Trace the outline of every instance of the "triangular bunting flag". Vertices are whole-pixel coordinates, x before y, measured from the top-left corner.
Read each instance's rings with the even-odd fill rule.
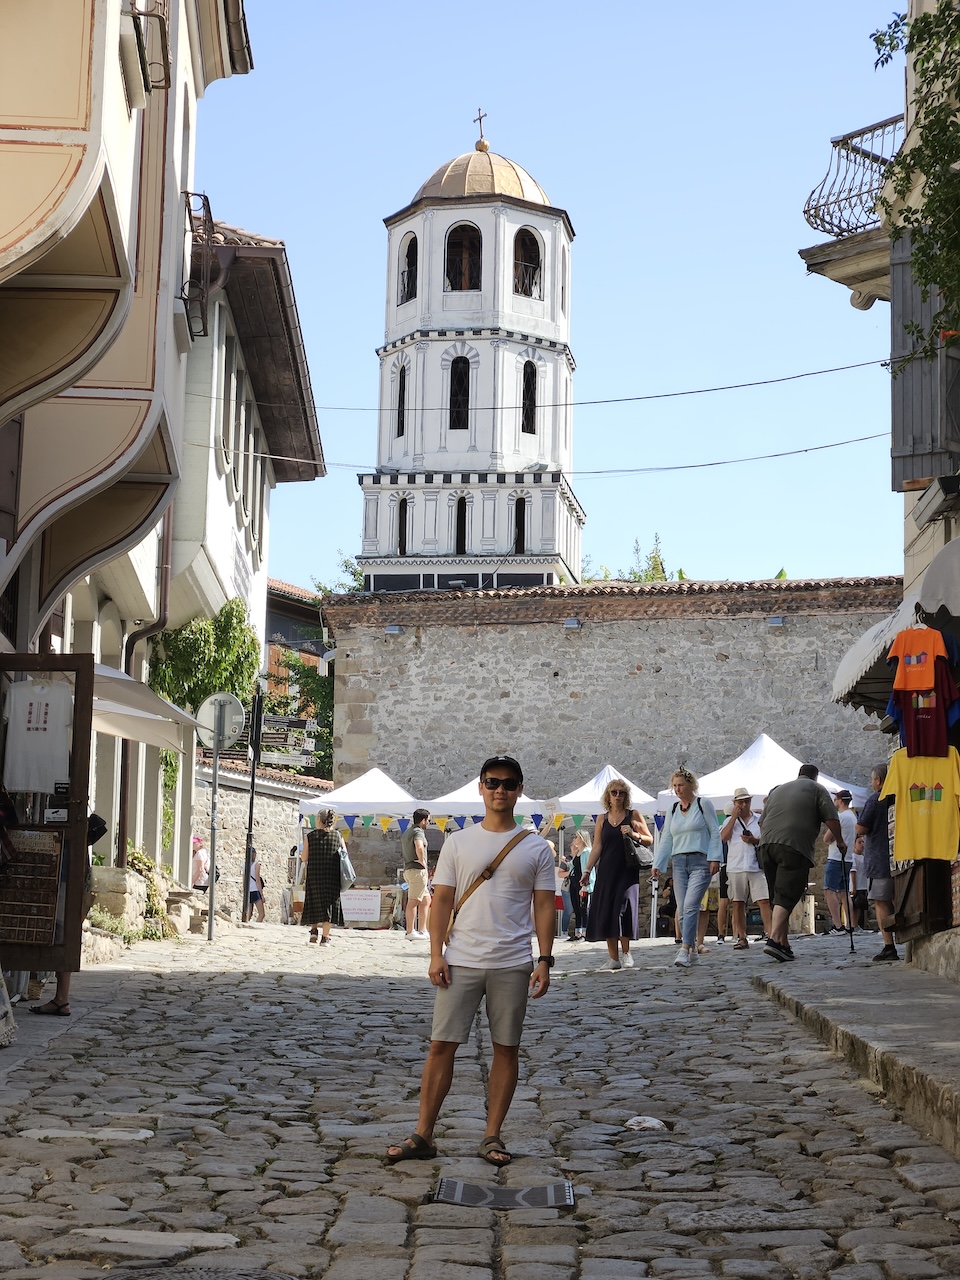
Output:
[[[379,822],[384,833],[387,832],[393,819],[388,816],[380,816]]]
[[[584,820],[585,815],[573,815],[572,819],[575,830],[579,831],[580,828]]]
[[[524,819],[522,815],[514,815],[515,824],[522,827]]]
[[[449,818],[443,817],[438,817],[434,819],[439,829],[444,833]]]
[[[476,824],[480,823],[482,820],[482,816],[478,815],[473,815],[472,818],[473,823]]]
[[[352,832],[358,815],[344,815],[343,820],[347,825],[350,831]]]
[[[560,814],[556,814],[553,819],[553,823],[554,829],[559,829],[563,821],[564,815]]]
[[[461,816],[462,817],[455,817],[454,820],[457,824],[459,829],[462,830],[465,824],[466,818]]]
[[[401,833],[405,833],[410,824],[411,819],[402,817],[397,819]]]
[[[374,815],[362,815],[361,821],[364,829],[369,829],[372,823]]]
[[[539,814],[532,814],[531,817],[532,821],[539,832],[540,827],[543,822],[543,815]]]

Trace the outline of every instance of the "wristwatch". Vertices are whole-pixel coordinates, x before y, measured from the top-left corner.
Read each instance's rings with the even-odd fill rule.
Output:
[[[555,957],[551,955],[542,955],[538,957],[537,964],[546,963],[549,968],[553,968],[555,964]]]

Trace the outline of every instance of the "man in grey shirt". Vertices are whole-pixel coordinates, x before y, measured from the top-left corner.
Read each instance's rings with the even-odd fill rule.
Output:
[[[826,825],[836,840],[839,852],[847,853],[836,808],[828,792],[817,781],[819,771],[815,765],[803,764],[797,779],[774,788],[767,798],[761,818],[761,842],[758,850],[761,866],[767,878],[772,906],[772,925],[764,952],[782,963],[796,959],[789,944],[787,931],[790,914],[805,893],[814,856],[815,843],[822,826]]]
[[[405,880],[407,884],[406,927],[406,940],[428,939],[428,916],[431,899],[428,886],[427,843],[425,831],[430,813],[425,809],[419,808],[414,811],[412,822],[403,834],[401,842]],[[419,929],[417,929],[417,914],[419,910]]]

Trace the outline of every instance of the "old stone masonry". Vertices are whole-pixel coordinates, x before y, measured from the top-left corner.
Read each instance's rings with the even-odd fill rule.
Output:
[[[485,1025],[459,1055],[456,1080],[438,1129],[438,1160],[384,1166],[382,1150],[415,1127],[418,1075],[427,1041],[432,992],[425,977],[427,948],[396,933],[338,931],[327,948],[306,947],[303,930],[266,926],[178,944],[141,944],[116,962],[75,976],[71,1020],[19,1014],[19,1041],[0,1055],[0,1274],[13,1280],[72,1280],[132,1267],[251,1269],[337,1280],[626,1280],[633,1277],[894,1280],[960,1275],[960,1163],[903,1121],[879,1087],[864,1080],[755,984],[774,969],[757,947],[740,956],[718,946],[688,973],[674,970],[672,944],[638,946],[635,969],[598,973],[604,949],[560,943],[551,991],[532,1007],[521,1055],[521,1083],[504,1135],[517,1159],[501,1172],[477,1159],[488,1045]],[[571,1178],[577,1190],[575,1209],[489,1211],[433,1202],[439,1176],[522,1187]],[[845,960],[838,982],[866,993],[884,1017],[894,1011],[898,972],[872,973],[868,954]],[[798,953],[809,976],[838,973],[833,939],[810,939]],[[626,1123],[636,1116],[655,1116],[666,1128],[633,1130]]]

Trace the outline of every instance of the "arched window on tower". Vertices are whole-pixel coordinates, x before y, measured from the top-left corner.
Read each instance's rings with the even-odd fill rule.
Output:
[[[467,554],[467,497],[461,496],[457,499],[455,530],[455,555],[463,555]]]
[[[526,517],[527,511],[525,498],[519,494],[514,504],[515,522],[515,531],[514,554],[523,555],[526,551]]]
[[[411,234],[405,240],[401,250],[398,305],[402,305],[417,298],[418,252],[417,235]]]
[[[445,267],[445,291],[475,291],[481,289],[481,263],[482,251],[480,230],[469,224],[458,224],[449,231],[446,244]]]
[[[464,430],[468,429],[470,389],[470,361],[467,357],[459,356],[452,361],[450,369],[449,422],[450,430]]]
[[[397,506],[398,518],[398,556],[406,556],[407,550],[408,502],[406,498],[401,498]]]
[[[401,366],[398,376],[396,414],[396,437],[403,437],[405,432],[405,406],[407,373],[406,366]]]
[[[542,267],[539,241],[532,231],[524,227],[515,235],[514,246],[514,294],[542,300]]]
[[[528,360],[523,364],[522,385],[522,400],[521,429],[523,433],[536,434],[536,411],[537,367],[533,361]]]

